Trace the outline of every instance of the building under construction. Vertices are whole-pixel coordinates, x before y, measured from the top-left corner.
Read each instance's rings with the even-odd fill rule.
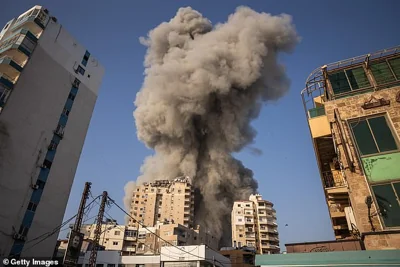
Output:
[[[361,239],[367,250],[396,248],[400,248],[400,145],[399,141],[400,127],[400,47],[396,47],[322,66],[313,71],[306,81],[306,88],[301,92],[323,186],[336,239],[344,239],[356,236]]]

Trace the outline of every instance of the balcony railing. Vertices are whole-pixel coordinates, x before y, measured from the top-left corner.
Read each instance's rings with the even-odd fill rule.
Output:
[[[333,171],[328,171],[322,173],[324,183],[324,187],[326,188],[330,188],[337,187],[346,186],[346,183],[340,171],[334,171],[334,173],[331,172]]]

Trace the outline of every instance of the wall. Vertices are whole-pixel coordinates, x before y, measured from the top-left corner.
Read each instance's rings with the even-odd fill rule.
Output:
[[[321,252],[344,251],[356,251],[361,250],[361,244],[359,240],[345,240],[341,241],[337,241],[321,242],[311,242],[303,243],[289,244],[285,244],[287,253],[300,253]]]
[[[387,113],[389,117],[393,128],[398,137],[400,134],[400,103],[396,103],[396,95],[400,88],[394,86],[393,88],[382,90],[372,93],[367,93],[332,101],[326,102],[325,107],[326,113],[330,122],[334,122],[334,108],[338,109],[342,120],[346,120],[365,116],[383,113]],[[352,141],[348,127],[343,123],[345,131],[345,138],[348,144],[348,148],[354,160],[355,172],[351,172],[348,168],[349,167],[345,157],[343,146],[339,145],[344,165],[347,168],[345,172],[349,188],[351,204],[353,208],[358,229],[362,232],[367,232],[371,231],[371,226],[368,217],[368,209],[364,199],[372,194],[363,172],[363,168],[358,158],[355,145]],[[366,243],[366,249],[400,248],[399,243],[399,236],[397,235],[390,239],[382,237],[371,237],[371,239],[380,239],[379,245],[373,245],[369,242]],[[383,98],[390,101],[390,105],[371,109],[364,110],[361,106],[366,102],[370,100],[372,95],[377,99]],[[383,230],[380,217],[376,215],[371,219],[377,231]],[[373,174],[379,170],[374,167],[368,166],[366,174]],[[373,204],[371,211],[372,215],[377,211],[376,206]],[[338,127],[335,123],[333,130],[338,133]],[[336,134],[337,143],[341,144],[338,134]],[[381,174],[386,176],[386,172]],[[379,164],[378,167],[383,165]]]

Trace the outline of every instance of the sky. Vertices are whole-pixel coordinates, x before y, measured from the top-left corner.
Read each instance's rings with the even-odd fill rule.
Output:
[[[279,101],[265,104],[259,118],[252,123],[258,133],[254,145],[264,152],[260,155],[255,155],[248,148],[236,155],[248,168],[252,169],[259,184],[259,192],[266,199],[274,203],[277,213],[281,247],[286,243],[329,240],[334,238],[300,94],[306,79],[313,70],[325,64],[395,46],[400,44],[400,37],[398,33],[400,1],[393,0],[371,1],[358,0],[346,1],[283,0],[275,1],[265,0],[241,1],[237,0],[221,1],[197,0],[189,1],[173,0],[119,1],[71,0],[65,1],[43,0],[32,1],[24,0],[1,0],[0,26],[35,5],[42,5],[83,45],[105,66],[105,74],[79,163],[64,220],[68,219],[76,214],[85,182],[92,181],[92,195],[97,196],[105,190],[119,205],[123,206],[124,186],[129,180],[136,180],[145,157],[153,153],[137,139],[133,114],[135,97],[142,85],[144,68],[143,64],[146,48],[139,43],[139,37],[146,36],[149,30],[172,18],[180,7],[191,6],[214,23],[225,22],[238,6],[245,5],[257,11],[277,15],[283,13],[291,15],[302,40],[292,54],[281,56],[291,82],[290,91]],[[114,206],[107,208],[107,217],[111,217],[124,224],[124,214]],[[91,224],[98,207],[94,207],[85,222]],[[61,237],[65,237],[66,231],[62,231]]]

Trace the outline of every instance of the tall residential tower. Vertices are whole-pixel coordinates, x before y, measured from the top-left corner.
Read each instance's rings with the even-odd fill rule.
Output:
[[[191,185],[189,177],[181,177],[172,181],[164,180],[158,180],[152,183],[145,183],[142,185],[137,187],[132,199],[131,208],[131,214],[133,218],[129,222],[129,226],[137,226],[135,222],[138,221],[142,224],[152,227],[159,223],[168,222],[174,224],[180,224],[190,228],[193,227],[194,211],[194,190]]]
[[[400,102],[400,47],[396,47],[326,65],[317,69],[310,75],[302,94],[304,104],[321,179],[336,239],[345,239],[355,236],[363,241],[366,249],[374,250],[379,249],[400,248]]]
[[[280,252],[276,216],[276,212],[271,202],[262,199],[262,195],[250,195],[249,200],[235,201],[232,212],[232,242],[234,247],[242,247],[246,246],[255,248],[258,254],[274,254]]]
[[[95,58],[67,32],[45,8],[36,6],[8,22],[0,32],[0,256],[49,257],[53,254],[57,238],[57,228],[62,222],[74,177],[104,72],[103,68]],[[54,229],[56,233],[47,237]],[[41,240],[40,245],[33,245]]]

